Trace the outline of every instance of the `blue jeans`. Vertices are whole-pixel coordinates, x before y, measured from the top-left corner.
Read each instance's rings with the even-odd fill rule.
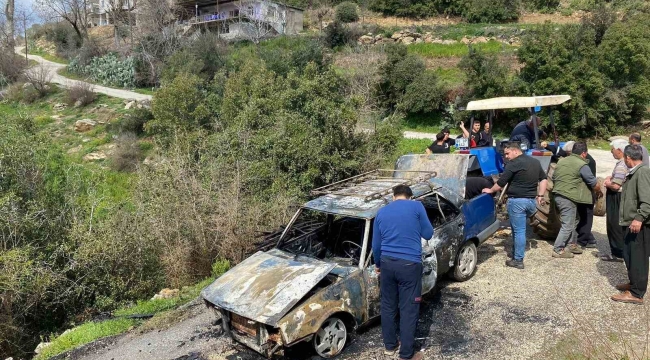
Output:
[[[528,224],[527,219],[537,211],[536,206],[536,200],[527,198],[509,198],[507,204],[507,209],[510,221],[513,237],[513,258],[517,261],[523,261],[526,244],[526,233]]]

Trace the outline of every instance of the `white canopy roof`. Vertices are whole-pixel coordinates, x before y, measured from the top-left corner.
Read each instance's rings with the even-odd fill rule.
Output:
[[[548,96],[518,97],[503,97],[472,101],[467,104],[466,110],[483,110],[502,109],[525,108],[529,108],[539,106],[549,106],[562,104],[572,98],[568,95],[550,95]]]

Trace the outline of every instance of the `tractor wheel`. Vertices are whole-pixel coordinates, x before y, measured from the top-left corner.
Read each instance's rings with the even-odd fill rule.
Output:
[[[550,195],[553,188],[552,176],[556,166],[556,164],[551,164],[548,169],[547,174],[548,185],[544,197],[544,203],[541,205],[537,204],[537,211],[530,220],[530,224],[534,232],[542,238],[545,239],[552,239],[556,238],[561,226],[559,216],[553,197]]]
[[[601,195],[596,201],[594,207],[594,215],[597,216],[605,216],[606,212],[606,201],[605,203],[606,187],[602,184],[604,183],[604,179],[600,177],[597,178],[598,182],[599,187],[600,185],[601,191]]]

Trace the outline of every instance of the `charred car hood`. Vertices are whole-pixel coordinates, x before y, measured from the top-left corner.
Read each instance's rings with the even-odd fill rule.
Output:
[[[267,252],[257,252],[227,272],[203,290],[201,294],[204,299],[218,307],[255,321],[276,327],[280,319],[322,279],[337,265],[313,259],[305,261],[294,260],[293,255],[274,249]]]

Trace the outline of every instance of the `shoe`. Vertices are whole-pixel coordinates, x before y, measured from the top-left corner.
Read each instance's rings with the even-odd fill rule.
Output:
[[[581,247],[576,244],[570,244],[568,248],[571,253],[574,254],[582,254],[583,252],[581,248]]]
[[[631,284],[629,283],[625,283],[623,284],[619,284],[615,286],[616,289],[622,292],[629,291],[631,288]]]
[[[573,253],[569,252],[564,249],[563,249],[559,252],[553,251],[552,257],[557,258],[572,258],[574,257]]]
[[[644,301],[642,298],[638,298],[634,296],[629,292],[631,291],[624,291],[611,297],[611,300],[619,302],[634,304],[638,305],[642,305]]]
[[[582,248],[589,249],[597,248],[597,243],[589,243],[583,246],[581,246]]]
[[[605,254],[606,255],[602,255],[599,257],[601,261],[610,262],[623,262],[624,260],[613,255]]]
[[[519,269],[524,269],[524,265],[523,261],[519,261],[512,259],[508,259],[505,264],[509,267],[513,267]]]
[[[391,357],[396,355],[398,351],[399,348],[396,348],[393,350],[384,349],[384,355],[387,356],[391,356]]]
[[[384,355],[389,356],[393,356],[397,354],[399,350],[401,344],[399,340],[398,343],[396,347],[392,350],[384,349]]]
[[[423,355],[422,352],[418,351],[416,351],[414,355],[409,359],[404,359],[400,358],[400,360],[421,360],[423,359]]]

